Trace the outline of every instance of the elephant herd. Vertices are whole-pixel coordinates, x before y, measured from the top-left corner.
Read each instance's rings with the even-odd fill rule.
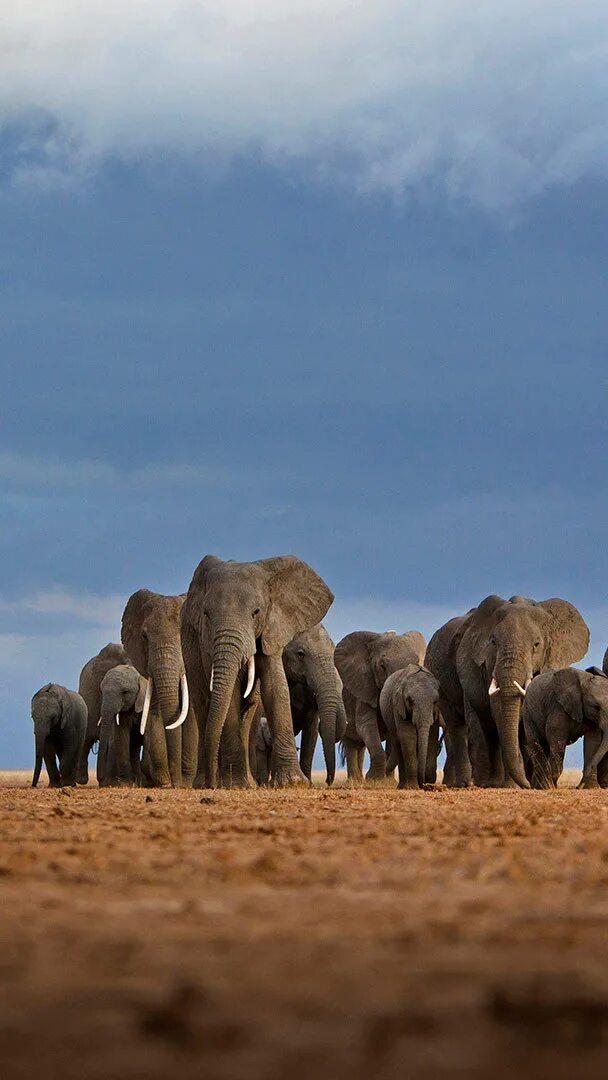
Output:
[[[571,668],[588,651],[589,631],[579,611],[566,600],[490,597],[438,629],[427,645],[421,633],[354,631],[335,646],[321,623],[334,598],[331,590],[309,565],[292,555],[244,563],[205,556],[196,569],[187,593],[168,597],[141,588],[130,597],[122,615],[121,644],[108,644],[82,668],[78,694],[56,684],[45,685],[32,699],[36,759],[32,786],[37,785],[44,760],[51,786],[87,784],[89,753],[97,742],[97,778],[101,786],[245,787],[310,783],[314,751],[320,734],[329,785],[334,781],[338,742],[352,783],[362,783],[365,753],[370,757],[365,780],[387,782],[397,770],[399,788],[416,788],[436,782],[438,750],[445,743],[444,783],[454,787],[483,786],[551,787],[562,772],[565,747],[582,736],[584,744],[583,786],[608,786],[608,670]]]

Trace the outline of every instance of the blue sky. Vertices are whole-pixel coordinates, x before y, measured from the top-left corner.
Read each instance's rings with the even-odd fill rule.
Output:
[[[8,20],[15,61],[0,80],[0,336],[4,391],[0,407],[0,761],[4,766],[30,763],[29,697],[51,678],[74,687],[84,660],[116,635],[124,599],[136,588],[184,591],[200,558],[208,552],[244,559],[294,552],[305,558],[328,580],[337,598],[326,624],[336,639],[355,627],[432,630],[488,593],[566,596],[579,605],[593,630],[590,660],[599,661],[608,640],[605,461],[608,189],[605,173],[605,49],[608,31],[600,3],[582,3],[568,23],[562,3],[530,3],[525,26],[518,5],[435,2],[403,25],[403,4],[296,4],[287,20],[276,3],[166,4],[164,27],[149,3],[108,4],[102,31],[95,22],[96,3],[66,3],[55,18],[33,0]]]

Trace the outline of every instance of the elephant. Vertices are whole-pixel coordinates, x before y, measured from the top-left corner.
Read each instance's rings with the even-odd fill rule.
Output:
[[[584,754],[584,768],[580,787],[608,787],[608,677],[598,668],[586,669],[564,668],[537,675],[530,684],[523,703],[522,716],[527,744],[533,766],[532,786],[536,788],[554,787],[562,773],[565,747],[583,736]]]
[[[289,689],[282,658],[284,647],[298,635],[319,623],[333,602],[333,592],[310,566],[294,556],[282,556],[250,562],[226,561],[208,554],[196,568],[182,610],[181,626],[184,661],[199,724],[199,757],[195,786],[255,786],[249,763],[249,731],[260,699],[273,736],[271,782],[278,787],[307,782],[297,760],[290,705]]]
[[[262,716],[252,724],[250,738],[250,762],[251,770],[256,781],[261,786],[266,786],[269,782],[271,771],[272,745],[272,734],[266,717]]]
[[[88,724],[78,772],[78,785],[84,785],[88,784],[88,758],[94,743],[99,740],[99,721],[101,713],[101,682],[107,672],[115,666],[130,663],[122,644],[108,643],[98,654],[90,659],[84,666],[80,674],[79,685],[79,692],[87,704],[88,714]]]
[[[79,766],[87,728],[87,707],[83,698],[77,693],[57,684],[49,683],[40,689],[32,699],[31,708],[35,737],[35,767],[31,786],[36,787],[39,781],[43,760],[47,769],[50,787],[76,786]]]
[[[520,726],[522,703],[532,678],[550,669],[563,667],[582,659],[589,645],[589,630],[578,610],[566,600],[555,598],[538,602],[518,595],[506,600],[497,595],[490,595],[465,615],[451,620],[434,635],[427,651],[426,665],[439,680],[442,694],[440,704],[448,732],[456,786],[465,786],[471,777],[466,733],[481,733],[488,765],[488,776],[481,782],[490,787],[511,786],[530,787],[520,746]]]
[[[305,776],[311,781],[312,764],[318,733],[320,732],[327,772],[326,782],[329,787],[335,779],[335,746],[344,736],[346,729],[346,716],[342,696],[342,682],[334,663],[334,643],[323,626],[320,624],[294,638],[283,651],[283,663],[289,686],[294,735],[301,734],[300,766]]]
[[[98,723],[100,744],[97,762],[97,776],[100,787],[111,786],[139,786],[141,782],[140,756],[143,745],[143,737],[140,730],[142,714],[149,682],[130,664],[121,664],[110,669],[105,675],[101,683],[101,709]]]
[[[365,748],[370,754],[370,766],[365,779],[372,781],[385,779],[387,774],[387,755],[381,742],[388,736],[379,709],[379,695],[388,676],[410,664],[423,664],[426,646],[423,636],[415,630],[400,635],[392,631],[380,633],[369,631],[355,631],[343,638],[335,648],[334,661],[343,683],[343,697],[347,718],[347,729],[342,743],[346,759],[348,778],[357,783],[363,780],[362,770]]]
[[[196,772],[198,729],[190,700],[180,641],[180,613],[185,597],[158,594],[141,588],[128,599],[122,618],[121,639],[132,664],[148,681],[148,690],[142,711],[141,730],[145,737],[142,765],[143,780],[146,786],[175,787],[191,787]]]
[[[386,680],[380,694],[379,705],[382,718],[389,736],[395,762],[398,768],[399,788],[420,788],[426,783],[435,784],[437,776],[437,761],[439,730],[442,720],[439,708],[440,682],[421,664],[411,664],[390,675]]]

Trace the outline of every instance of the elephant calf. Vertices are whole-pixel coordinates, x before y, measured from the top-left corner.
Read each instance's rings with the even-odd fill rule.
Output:
[[[539,674],[529,685],[524,702],[522,714],[527,746],[533,767],[532,786],[536,788],[554,787],[562,773],[565,748],[582,736],[584,741],[584,769],[580,787],[608,787],[608,679],[597,667],[584,671],[571,667]]]
[[[132,665],[120,664],[107,671],[101,682],[101,700],[99,724],[100,742],[97,763],[97,777],[100,786],[141,786],[140,758],[144,740],[140,730],[141,720],[149,682]]]
[[[436,781],[439,731],[441,716],[438,705],[440,692],[439,682],[431,673],[419,664],[411,664],[387,677],[380,695],[380,709],[389,737],[393,752],[389,768],[397,764],[400,788],[417,788]]]
[[[48,772],[50,787],[76,786],[78,770],[87,728],[87,707],[83,698],[77,693],[52,683],[41,688],[32,698],[31,713],[34,725],[36,759],[31,787],[36,787],[39,781],[43,760]]]
[[[334,643],[321,623],[294,638],[283,651],[283,664],[288,683],[294,734],[301,735],[300,766],[304,775],[311,783],[313,759],[317,738],[320,731],[327,772],[326,781],[329,787],[335,779],[335,745],[344,737],[347,722],[342,696],[342,682],[334,663]]]

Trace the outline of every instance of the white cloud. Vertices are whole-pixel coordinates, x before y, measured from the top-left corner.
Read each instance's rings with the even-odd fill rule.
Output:
[[[91,460],[56,461],[10,453],[0,453],[0,483],[10,490],[27,491],[44,491],[48,490],[68,492],[89,489],[100,492],[118,492],[131,491],[143,493],[163,489],[202,487],[222,487],[235,481],[251,479],[254,475],[258,480],[261,474],[259,470],[230,469],[223,466],[155,463],[131,470],[117,467],[105,461]]]
[[[605,107],[608,78],[608,22],[603,0],[449,0],[291,0],[116,0],[22,0],[3,11],[1,24],[0,121],[13,126],[12,176],[42,183],[82,177],[110,154],[130,161],[176,154],[203,158],[207,164],[249,154],[278,165],[299,166],[319,177],[347,182],[357,189],[396,192],[433,184],[492,208],[510,204],[554,184],[607,173],[608,127]]]

